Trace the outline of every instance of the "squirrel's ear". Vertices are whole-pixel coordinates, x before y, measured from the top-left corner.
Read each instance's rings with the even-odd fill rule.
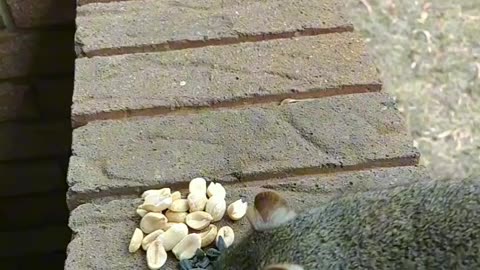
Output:
[[[278,227],[289,221],[294,218],[296,214],[288,205],[287,201],[279,194],[275,192],[271,191],[264,191],[257,194],[255,198],[253,208],[251,205],[247,210],[247,218],[254,229],[258,231],[266,230]]]
[[[303,270],[305,269],[301,266],[296,264],[277,264],[273,265],[269,265],[262,270]]]

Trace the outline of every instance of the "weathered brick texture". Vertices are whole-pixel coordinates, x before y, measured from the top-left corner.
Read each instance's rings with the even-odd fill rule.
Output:
[[[128,253],[128,242],[140,219],[135,213],[141,191],[153,188],[168,187],[186,194],[188,183],[192,178],[200,176],[223,183],[227,191],[227,203],[232,202],[242,196],[251,201],[258,192],[267,189],[281,191],[298,211],[314,207],[342,192],[361,191],[430,179],[423,168],[418,166],[419,152],[413,145],[403,118],[389,95],[381,92],[379,74],[362,41],[343,11],[344,2],[337,0],[313,1],[257,0],[162,1],[148,0],[112,1],[108,0],[80,0],[76,22],[78,27],[75,36],[77,54],[72,112],[73,133],[72,150],[67,178],[68,188],[67,203],[71,213],[69,225],[75,235],[69,245],[65,269],[146,269],[145,252]],[[234,228],[237,244],[249,227],[247,219],[234,223],[225,220],[216,225],[229,224]],[[177,269],[177,261],[170,256],[165,269]],[[296,102],[284,102],[286,98],[309,99]]]
[[[0,219],[0,237],[2,245],[0,249],[1,269],[30,269],[35,268],[62,269],[66,246],[70,239],[71,234],[66,224],[68,217],[65,198],[66,184],[66,160],[69,153],[71,140],[70,109],[73,86],[73,68],[75,56],[74,45],[74,34],[75,0],[1,0],[0,5],[0,102]]]
[[[73,81],[71,77],[67,77],[62,79],[36,79],[30,82],[26,79],[23,83],[9,82],[0,83],[0,122],[16,120],[35,120],[58,119],[68,119],[70,115]]]
[[[313,171],[319,172],[333,168],[362,167],[376,162],[395,163],[399,165],[417,164],[418,151],[412,146],[402,118],[398,111],[388,105],[391,101],[387,95],[380,93],[330,97],[310,102],[223,111],[215,111],[183,116],[157,117],[127,121],[113,121],[92,123],[73,131],[73,156],[70,162],[68,181],[71,205],[78,205],[77,197],[84,199],[90,196],[95,197],[100,190],[103,194],[131,191],[141,188],[183,183],[199,175],[210,176],[222,181],[236,180],[240,177],[247,179],[265,178],[272,175]]]
[[[24,28],[28,28],[72,23],[75,18],[75,6],[76,0],[5,0],[9,8],[15,23],[17,27]]]
[[[72,211],[69,225],[76,236],[70,243],[68,249],[68,256],[65,266],[65,270],[98,269],[146,269],[145,252],[141,251],[133,254],[128,252],[128,243],[135,228],[139,226],[140,217],[134,211],[141,202],[139,198],[138,199],[116,200],[100,205],[90,203],[81,205]],[[246,187],[240,185],[227,189],[226,202],[230,203],[243,196],[250,204],[258,191],[273,190],[281,191],[294,209],[299,212],[318,206],[332,197],[343,192],[363,191],[422,180],[430,180],[423,168],[408,167],[394,168],[343,173],[332,175],[304,177],[293,179],[278,179],[274,182],[260,183]],[[227,217],[215,225],[219,226],[226,225],[231,226],[235,232],[236,243],[242,239],[250,227],[246,218],[236,222],[231,222]],[[170,256],[170,258],[162,269],[178,269],[178,261]]]
[[[42,31],[44,32],[26,33],[14,33],[0,32],[0,59],[3,59],[0,63],[0,79],[8,79],[16,77],[51,75],[61,73],[71,72],[74,62],[73,36],[70,31]]]
[[[202,46],[210,44],[222,44],[303,35],[352,30],[352,25],[341,10],[342,1],[336,0],[324,0],[320,1],[302,0],[297,1],[283,0],[255,1],[250,0],[174,1],[140,0],[103,3],[95,3],[81,6],[77,8],[77,26],[76,39],[86,56],[114,54],[137,51],[163,50]]]
[[[364,44],[358,34],[344,33],[285,40],[279,40],[200,48],[177,51],[142,54],[135,54],[105,57],[85,58],[76,60],[75,87],[72,112],[74,125],[78,126],[91,120],[121,118],[128,115],[166,113],[173,109],[207,107],[223,107],[241,104],[280,101],[289,97],[319,97],[332,95],[376,91],[381,90],[381,83],[376,69],[365,49]]]

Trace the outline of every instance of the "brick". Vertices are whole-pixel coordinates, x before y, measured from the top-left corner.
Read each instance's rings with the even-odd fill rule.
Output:
[[[0,245],[0,254],[5,257],[10,256],[17,256],[29,253],[50,253],[65,250],[71,238],[71,230],[66,226],[52,226],[48,227],[25,231],[4,231],[0,232],[0,239],[2,239],[2,245]]]
[[[18,85],[11,83],[0,83],[0,122],[10,120],[20,120],[29,119],[37,117],[38,113],[36,110],[32,93],[27,85]]]
[[[0,174],[2,177],[0,181],[0,197],[15,196],[26,195],[34,193],[38,193],[62,190],[66,190],[65,176],[59,163],[54,160],[36,160],[32,161],[12,162],[0,164]]]
[[[218,111],[209,111],[196,114],[134,119],[127,121],[108,121],[94,122],[74,130],[72,152],[68,176],[69,190],[69,206],[76,205],[84,200],[101,195],[123,193],[145,187],[163,186],[168,184],[183,185],[190,179],[199,175],[215,178],[219,181],[256,180],[277,175],[300,174],[369,166],[385,166],[417,164],[419,155],[417,149],[413,147],[402,116],[391,104],[392,100],[385,93],[367,93],[369,94],[337,96],[279,106],[268,106]]]
[[[174,1],[141,0],[104,3],[94,3],[77,7],[77,25],[76,40],[87,56],[114,54],[135,51],[150,50],[162,50],[259,40],[300,35],[308,35],[339,31],[350,31],[354,28],[342,11],[343,2],[336,0],[311,1],[307,0],[292,1],[284,0],[276,0],[262,1],[247,0]]]
[[[20,83],[5,82],[0,84],[0,122],[11,120],[39,120],[70,119],[70,115],[73,89],[73,77],[67,77],[63,78],[40,78]]]
[[[69,123],[65,121],[58,121],[56,122],[46,122],[24,123],[8,122],[0,123],[0,161],[39,158],[44,158],[62,156],[67,156],[70,150],[71,134],[71,129]]]
[[[75,19],[75,0],[6,0],[6,2],[9,7],[16,26],[22,28],[27,28],[60,24],[73,23]]]
[[[65,270],[96,269],[146,269],[145,252],[141,250],[131,255],[128,251],[128,245],[132,233],[139,223],[140,218],[134,212],[141,199],[129,199],[127,200],[114,200],[101,205],[88,203],[80,206],[71,212],[69,225],[75,235],[67,249],[68,254],[65,266]],[[304,211],[322,204],[334,196],[347,192],[364,191],[383,188],[418,181],[431,180],[423,167],[402,167],[400,168],[389,168],[356,172],[351,172],[320,176],[303,177],[292,179],[278,179],[276,185],[264,184],[246,187],[239,185],[226,188],[227,192],[226,203],[230,203],[243,196],[250,204],[258,192],[266,190],[276,190],[286,197],[292,207],[298,212]],[[227,225],[232,226],[235,232],[235,243],[239,242],[249,230],[250,226],[246,218],[236,222],[230,222],[226,216],[217,226]],[[178,269],[177,261],[171,257],[163,269]],[[276,181],[267,181],[271,183]],[[186,195],[186,191],[182,194]]]
[[[161,113],[184,107],[188,108],[230,106],[237,104],[277,101],[290,97],[315,97],[358,92],[377,91],[381,90],[381,83],[376,67],[367,53],[361,37],[355,33],[334,34],[285,40],[275,40],[252,43],[200,48],[166,52],[76,59],[75,86],[72,111],[74,126],[78,126],[95,119],[122,118],[128,113],[134,115],[136,111],[156,112]]]
[[[74,68],[75,53],[73,48],[74,44],[73,31],[43,31],[45,32],[27,33],[16,33],[0,32],[0,59],[3,59],[0,63],[0,79],[6,79],[16,77],[44,75],[50,75],[60,73],[71,73]]]
[[[66,194],[64,190],[60,190],[54,192],[16,197],[0,198],[0,215],[2,222],[0,225],[0,231],[15,229],[15,230],[19,230],[38,227],[44,227],[48,225],[61,225],[67,223],[69,213],[66,204],[65,196]]]

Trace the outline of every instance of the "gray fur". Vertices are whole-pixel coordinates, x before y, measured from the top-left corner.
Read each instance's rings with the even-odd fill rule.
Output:
[[[437,183],[419,182],[411,185],[401,186],[390,189],[353,194],[335,199],[324,205],[307,212],[301,213],[293,220],[280,227],[262,232],[253,230],[240,242],[232,246],[217,261],[214,269],[249,270],[261,269],[269,264],[294,263],[303,266],[305,270],[314,269],[480,269],[480,179],[467,182],[447,182]]]

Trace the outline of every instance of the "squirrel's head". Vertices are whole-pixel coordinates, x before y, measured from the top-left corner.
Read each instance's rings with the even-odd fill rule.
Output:
[[[264,191],[256,195],[252,206],[251,203],[247,209],[246,216],[253,230],[259,232],[269,231],[283,226],[296,217],[296,212],[289,206],[287,201],[279,193],[271,191]],[[279,261],[274,264],[271,264],[260,270],[303,270],[302,266],[296,264],[292,264],[286,261]],[[235,260],[241,259],[235,253],[244,254],[242,249],[249,249],[249,240],[245,240],[239,245],[238,250],[233,251],[226,261],[222,259],[222,266],[217,269],[227,269],[230,259]],[[255,233],[251,235],[255,238]]]

